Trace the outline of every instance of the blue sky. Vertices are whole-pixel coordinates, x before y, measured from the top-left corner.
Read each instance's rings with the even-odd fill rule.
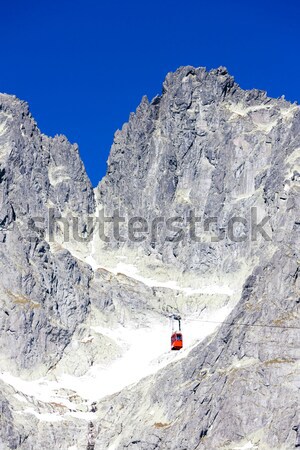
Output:
[[[135,110],[144,94],[151,98],[161,91],[161,85],[167,73],[182,65],[204,66],[210,69],[224,64],[243,88],[257,88],[265,90],[273,97],[285,95],[288,100],[300,102],[300,71],[299,44],[300,2],[295,0],[277,1],[262,0],[240,1],[161,0],[143,1],[57,0],[48,1],[26,0],[0,0],[1,22],[0,91],[16,95],[29,102],[31,110],[42,132],[51,135],[62,133],[72,142],[78,142],[83,160],[93,184],[97,183],[105,173],[107,159],[114,133],[128,118],[130,112]]]

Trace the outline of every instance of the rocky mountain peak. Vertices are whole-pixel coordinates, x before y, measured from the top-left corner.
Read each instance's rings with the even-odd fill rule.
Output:
[[[287,450],[293,447],[299,423],[299,387],[297,335],[299,331],[300,115],[298,106],[283,99],[271,99],[262,91],[241,89],[224,67],[212,70],[187,66],[167,75],[161,94],[150,101],[145,97],[124,126],[116,132],[109,157],[107,174],[93,191],[76,147],[63,136],[47,137],[40,132],[25,103],[12,96],[0,95],[0,337],[1,357],[0,384],[1,388],[0,447],[4,449],[118,450],[129,448],[138,450],[163,449],[169,450],[254,448]],[[170,316],[174,313],[182,315],[184,350],[175,354],[169,350]],[[46,232],[51,219],[54,224],[53,236]],[[88,218],[92,219],[91,233],[87,228]]]

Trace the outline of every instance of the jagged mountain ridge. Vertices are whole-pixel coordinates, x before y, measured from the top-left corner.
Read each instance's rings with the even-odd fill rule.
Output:
[[[2,312],[2,347],[6,346],[2,367],[15,374],[28,377],[65,370],[83,373],[96,361],[102,361],[99,349],[112,344],[92,336],[95,344],[88,344],[91,358],[82,357],[86,350],[78,349],[82,364],[76,363],[76,350],[72,349],[75,339],[84,337],[90,320],[129,325],[132,320],[142,324],[150,315],[159,321],[168,304],[187,314],[198,308],[219,308],[228,301],[218,291],[213,297],[196,291],[187,299],[184,289],[198,287],[200,291],[209,280],[226,281],[234,293],[229,301],[232,307],[240,300],[226,323],[296,325],[298,312],[299,218],[299,107],[282,100],[269,99],[262,91],[242,91],[223,67],[210,72],[185,66],[167,76],[162,94],[150,103],[144,98],[136,113],[115,137],[109,160],[107,175],[93,193],[76,149],[62,137],[51,139],[40,134],[25,104],[9,96],[1,96],[1,146],[2,299],[5,307]],[[13,388],[3,384],[2,441],[9,448],[47,448],[80,448],[119,449],[126,448],[147,449],[238,448],[250,441],[258,448],[290,448],[294,439],[292,426],[297,424],[298,372],[298,355],[294,345],[298,331],[293,328],[254,328],[224,324],[217,334],[210,336],[184,359],[142,381],[136,386],[98,402],[91,429],[85,419],[65,418],[63,432],[60,423],[43,421],[38,415],[34,420],[36,429],[30,424],[34,416],[19,413]],[[165,232],[161,233],[156,244],[147,240],[140,244],[112,242],[106,245],[96,235],[86,244],[63,240],[63,230],[57,230],[55,243],[37,231],[33,241],[27,242],[28,219],[38,216],[46,217],[49,206],[70,221],[73,214],[95,214],[103,207],[108,215],[118,208],[126,217],[141,216],[150,221],[157,216],[172,217],[185,214],[194,207],[202,217],[217,217],[220,229],[234,213],[247,218],[251,207],[256,207],[260,218],[268,215],[272,240],[233,242],[227,236],[220,242],[164,242]],[[135,261],[143,277],[137,282],[125,270]],[[180,284],[174,289],[159,287],[159,280],[177,278]],[[123,276],[109,272],[119,257],[123,257]],[[54,413],[55,408],[29,399],[37,410]],[[146,286],[153,273],[158,287]]]
[[[270,213],[270,196],[275,194],[275,189],[284,190],[283,186],[279,188],[278,175],[284,182],[284,174],[274,172],[277,161],[286,156],[281,149],[287,147],[286,153],[293,151],[297,142],[291,142],[297,133],[297,122],[292,119],[300,113],[297,105],[292,106],[283,99],[276,100],[267,97],[265,92],[256,90],[246,91],[242,90],[224,68],[210,71],[185,67],[167,76],[163,86],[163,94],[149,103],[145,97],[135,113],[131,115],[129,122],[116,134],[109,158],[107,174],[99,185],[99,196],[109,213],[120,208],[121,214],[141,216],[150,221],[155,217],[186,217],[191,209],[202,219],[201,236],[205,235],[203,224],[204,219],[217,217],[215,234],[219,235],[231,216],[240,215],[249,220],[251,207],[255,206],[262,217]],[[207,242],[196,243],[187,238],[177,243],[165,241],[166,233],[163,229],[154,245],[149,237],[144,243],[145,251],[154,254],[167,263],[205,274],[211,270],[237,271],[239,267],[232,267],[232,252],[238,252],[251,259],[256,253],[255,242],[246,241],[237,245],[225,238],[224,244],[209,242],[210,252],[207,251]],[[263,242],[259,242],[260,253]]]
[[[73,286],[82,286],[83,290],[87,290],[91,275],[90,270],[79,267],[78,262],[67,252],[55,257],[47,244],[38,231],[30,230],[29,223],[36,217],[47,219],[48,208],[53,208],[59,216],[62,212],[73,214],[93,211],[93,191],[79,156],[77,147],[70,144],[64,136],[57,136],[53,139],[41,134],[29,112],[28,106],[14,97],[1,94],[1,168],[2,172],[1,185],[1,210],[0,222],[2,227],[1,236],[1,288],[3,300],[8,302],[7,314],[5,314],[5,302],[2,309],[4,327],[1,334],[2,347],[10,349],[6,355],[15,369],[35,366],[40,361],[44,363],[50,353],[60,354],[78,323],[84,319],[88,309],[88,299]],[[31,307],[20,316],[18,308],[10,305],[27,304]],[[48,364],[53,364],[53,354]],[[16,346],[16,336],[20,337]]]

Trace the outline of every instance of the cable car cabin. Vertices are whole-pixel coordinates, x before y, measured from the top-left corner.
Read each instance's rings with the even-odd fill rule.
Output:
[[[178,350],[182,349],[183,343],[182,337],[182,333],[180,332],[174,332],[171,337],[171,350]]]

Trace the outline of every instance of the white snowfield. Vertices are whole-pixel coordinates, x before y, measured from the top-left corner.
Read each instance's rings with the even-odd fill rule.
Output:
[[[149,287],[166,288],[181,292],[187,296],[198,294],[216,294],[232,296],[236,293],[236,288],[240,289],[240,283],[236,281],[236,276],[227,281],[218,279],[211,279],[205,281],[192,275],[184,275],[176,270],[166,266],[157,260],[142,256],[138,256],[130,250],[112,253],[103,251],[96,234],[90,245],[90,250],[88,256],[84,256],[76,245],[76,248],[69,244],[67,248],[75,257],[82,260],[90,265],[95,272],[98,269],[103,269],[115,275],[121,274],[140,282]],[[148,267],[151,266],[151,271]],[[243,274],[242,279],[245,279]]]
[[[218,310],[212,315],[201,315],[203,320],[209,320],[213,322],[200,322],[199,318],[183,320],[182,327],[184,349],[177,351],[171,351],[170,347],[171,327],[170,321],[163,317],[160,323],[152,323],[151,326],[136,328],[119,326],[113,329],[105,328],[99,325],[92,327],[92,331],[107,336],[118,344],[127,349],[121,358],[117,359],[108,366],[95,365],[83,376],[78,377],[68,374],[59,375],[56,380],[45,378],[29,381],[16,377],[6,372],[0,373],[0,379],[14,388],[16,392],[15,398],[25,405],[19,413],[33,415],[42,421],[56,421],[74,417],[88,421],[92,420],[94,413],[88,412],[89,406],[92,402],[97,401],[106,396],[117,392],[128,386],[135,384],[145,377],[154,373],[173,362],[186,357],[192,348],[215,330],[231,311],[231,307],[227,306]],[[38,400],[48,405],[61,405],[58,411],[45,413],[35,409],[32,400]],[[70,391],[74,392],[83,400],[78,404],[69,400]]]
[[[163,268],[153,272],[147,270],[144,265],[137,262],[139,269],[132,263],[133,259],[123,256],[118,256],[112,260],[103,259],[109,263],[105,268],[96,261],[92,255],[81,255],[73,249],[69,249],[75,255],[91,265],[94,270],[104,268],[115,275],[121,274],[143,283],[148,286],[162,287],[176,290],[187,296],[199,294],[218,295],[223,299],[215,309],[208,308],[182,317],[183,349],[179,351],[171,351],[170,344],[172,330],[170,319],[158,314],[149,317],[146,323],[140,323],[128,322],[125,327],[119,324],[104,326],[103,318],[91,324],[86,323],[86,335],[81,342],[86,343],[91,343],[95,336],[104,337],[121,349],[121,355],[105,364],[93,364],[83,376],[76,376],[67,372],[68,366],[62,366],[67,369],[56,374],[52,373],[47,377],[34,380],[24,380],[5,372],[0,372],[0,380],[12,386],[16,392],[15,397],[19,410],[16,414],[30,414],[42,421],[57,421],[75,418],[90,421],[96,413],[90,412],[91,404],[104,397],[115,393],[138,382],[149,375],[153,374],[175,361],[187,357],[192,348],[216,330],[232,310],[235,303],[232,299],[236,296],[236,285],[230,286],[229,281],[222,286],[217,279],[212,280],[210,285],[207,279],[204,284],[183,282],[173,272],[167,273]],[[225,299],[230,297],[231,301],[222,301]],[[74,349],[76,353],[76,339]]]
[[[138,382],[143,378],[158,371],[172,362],[185,358],[193,347],[207,336],[213,333],[230,312],[231,308],[223,307],[212,316],[202,316],[205,321],[210,319],[214,322],[203,323],[196,319],[190,319],[183,322],[182,328],[184,349],[177,351],[170,351],[171,323],[166,319],[162,319],[161,323],[154,323],[150,326],[142,328],[125,328],[121,326],[111,329],[100,326],[92,327],[95,332],[106,336],[129,349],[122,356],[107,367],[99,365],[93,366],[84,376],[78,377],[66,374],[58,377],[56,381],[45,378],[31,381],[23,380],[6,372],[0,373],[0,379],[13,387],[17,392],[17,399],[24,403],[28,402],[28,397],[32,397],[37,400],[49,404],[60,404],[65,406],[69,411],[63,413],[40,413],[29,407],[24,409],[23,413],[32,414],[41,420],[48,421],[62,420],[64,415],[90,420],[94,413],[77,411],[78,406],[70,401],[64,390],[75,391],[82,399],[86,400],[89,404],[111,394],[115,393],[128,386]]]
[[[120,273],[141,282],[146,285],[150,287],[159,287],[171,289],[182,292],[187,296],[197,294],[222,294],[230,296],[233,294],[233,290],[227,285],[222,286],[214,284],[212,285],[205,285],[201,287],[197,288],[185,287],[179,286],[175,280],[169,280],[164,282],[155,280],[155,279],[145,277],[139,274],[138,268],[132,264],[128,264],[120,262],[116,266],[115,268],[110,268],[109,270],[116,275]],[[106,267],[97,265],[95,261],[91,256],[85,260],[93,267],[106,269]]]
[[[202,323],[197,320],[187,320],[183,322],[182,330],[183,336],[184,349],[177,351],[170,351],[171,326],[168,320],[162,319],[161,323],[153,323],[152,326],[145,328],[130,328],[118,327],[112,330],[101,327],[93,327],[94,331],[107,336],[119,344],[122,344],[128,348],[122,357],[118,359],[109,366],[104,368],[99,365],[93,366],[83,377],[76,377],[69,375],[65,375],[60,378],[59,383],[63,387],[75,390],[81,397],[86,399],[91,402],[97,401],[103,397],[119,391],[125,387],[133,384],[145,377],[156,372],[166,366],[170,363],[186,357],[191,349],[199,342],[216,330],[220,322],[222,322],[231,310],[225,306],[213,315],[214,323]]]
[[[257,449],[258,447],[258,446],[250,442],[247,443],[241,447],[234,447],[234,449],[232,450],[244,450]]]

